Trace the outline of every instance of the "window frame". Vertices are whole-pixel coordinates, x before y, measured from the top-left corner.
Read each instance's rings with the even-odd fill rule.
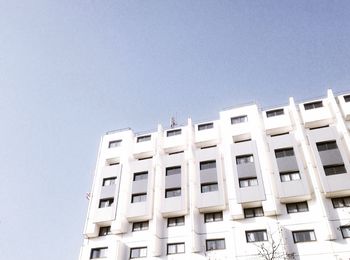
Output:
[[[317,241],[316,235],[314,230],[310,229],[311,230],[300,230],[292,231],[293,240],[295,244],[297,243],[312,242]],[[309,232],[310,238],[310,240],[298,241],[296,241],[296,235],[298,234],[307,233],[305,232]],[[312,236],[313,236],[314,239],[312,239]],[[310,235],[311,233],[312,235]]]
[[[239,178],[239,187],[242,188],[250,187],[259,186],[258,178],[256,177],[251,177],[247,178]],[[247,182],[248,184],[247,186],[243,186],[242,183],[246,181],[249,181]],[[253,185],[251,185],[253,180],[254,181],[257,183]]]
[[[254,163],[254,155],[252,154],[245,154],[247,155],[242,155],[236,156],[236,165],[238,165],[250,163]]]
[[[181,174],[181,165],[176,166],[166,167],[165,171],[165,175],[168,176],[176,175]],[[177,170],[176,172],[174,171]]]
[[[216,169],[216,160],[205,160],[207,161],[202,161],[199,163],[200,171],[211,169]],[[214,164],[214,168],[213,166]]]
[[[120,139],[116,140],[109,141],[108,146],[109,149],[114,148],[120,147],[122,142],[122,140]]]
[[[165,189],[165,198],[181,197],[182,194],[181,187],[177,187],[179,188],[173,188]]]
[[[303,104],[304,108],[305,111],[310,110],[311,110],[323,107],[323,102],[322,100],[320,101],[316,101],[305,103]]]
[[[344,225],[339,227],[343,238],[344,239],[350,238],[350,225]],[[344,229],[348,230],[347,233],[349,234],[344,234]]]
[[[299,171],[287,171],[283,172],[279,172],[281,182],[285,182],[296,181],[301,180],[301,176]],[[281,178],[287,176],[288,176],[289,179],[287,180],[283,180],[285,179]],[[293,179],[292,176],[298,176],[298,178],[297,179]]]
[[[149,221],[141,221],[137,222],[133,222],[132,227],[132,232],[136,232],[148,230],[149,228]]]
[[[269,118],[278,116],[283,115],[284,115],[284,109],[282,108],[278,109],[277,109],[266,111],[266,117]]]
[[[136,142],[139,143],[150,141],[151,141],[151,134],[147,134],[149,135],[145,135],[139,136],[137,137]]]
[[[99,236],[105,236],[113,234],[111,232],[111,226],[101,226],[99,229]]]
[[[239,124],[248,122],[248,116],[246,115],[242,115],[238,116],[232,117],[230,119],[231,125]]]
[[[97,208],[106,208],[111,207],[114,203],[114,197],[111,197],[109,198],[100,199],[99,202],[99,207]],[[108,202],[107,205],[108,206],[103,206],[103,207],[101,206],[105,204],[102,203],[105,203]]]
[[[90,259],[93,259],[106,258],[107,256],[108,247],[100,247],[96,248],[91,248],[90,255]]]
[[[116,183],[116,181],[117,177],[109,177],[107,178],[103,178],[102,185],[103,186],[108,186],[115,185]]]
[[[146,202],[147,200],[147,193],[135,193],[137,194],[132,194],[131,199],[131,203],[137,203]],[[141,200],[135,201],[135,198],[141,198]]]
[[[244,211],[244,217],[247,218],[263,217],[264,215],[263,207],[256,207],[252,208],[245,208]],[[247,212],[250,211],[253,213],[248,216]],[[258,213],[258,209],[260,211],[261,209],[261,214],[259,211]]]
[[[185,224],[185,216],[181,216],[177,217],[172,217],[167,219],[167,227],[169,227],[184,226]],[[172,222],[173,221],[175,222]]]
[[[201,186],[201,193],[205,193],[218,191],[218,182],[212,182],[210,183],[202,183]],[[208,188],[210,189],[207,190],[203,190],[207,188]]]
[[[142,172],[137,172],[133,173],[133,181],[137,181],[146,180],[148,179],[148,171],[140,171]],[[142,176],[141,177],[141,178],[138,177]],[[145,176],[147,177],[144,177]]]
[[[214,127],[214,123],[212,122],[208,123],[199,124],[197,127],[197,130],[200,131],[208,130],[209,129],[213,129]]]
[[[333,164],[331,165],[324,165],[323,168],[324,172],[326,176],[331,176],[341,174],[346,174],[347,172],[347,170],[344,164]]]
[[[182,129],[180,128],[181,129],[177,129],[167,130],[166,133],[166,137],[171,137],[179,135],[183,134],[182,133]]]
[[[129,259],[142,258],[146,258],[147,256],[147,247],[132,247],[134,248],[130,248],[130,250]],[[138,252],[137,256],[132,256],[134,249],[137,253]],[[146,253],[145,255],[141,255],[142,251],[143,250],[145,249],[145,253]]]
[[[309,207],[307,201],[301,201],[303,202],[290,203],[286,203],[286,207],[288,215],[289,214],[298,213],[309,212]],[[293,210],[295,207],[296,211]],[[304,207],[305,206],[307,207]]]
[[[346,208],[350,207],[350,196],[346,196],[342,197],[339,197],[330,199],[332,200],[333,208],[337,209],[338,208]],[[342,205],[343,206],[335,205],[335,201],[343,203],[342,204]],[[347,202],[348,199],[348,204]]]
[[[294,147],[285,147],[287,148],[283,148],[275,149],[274,151],[275,153],[275,157],[276,159],[288,157],[293,157],[293,156],[295,157]]]
[[[167,246],[167,255],[180,254],[185,253],[185,243],[183,242],[179,242],[175,243],[168,243]],[[169,247],[171,246],[175,246],[175,252],[173,253],[169,253]],[[179,251],[179,246],[183,246],[183,251]]]
[[[223,212],[221,211],[216,211],[218,212],[214,212],[204,213],[204,223],[208,223],[217,222],[223,221]]]
[[[225,238],[218,238],[216,239],[206,239],[206,251],[223,250],[227,249],[226,248]],[[216,248],[209,248],[208,243],[213,243],[211,242],[215,242],[215,246],[214,247]],[[221,248],[217,248],[219,244],[217,243],[219,242],[223,242],[223,247]]]
[[[245,231],[246,237],[246,242],[249,243],[253,243],[269,241],[268,240],[267,230],[265,229],[260,229],[258,230],[249,230]],[[254,238],[254,241],[250,241],[249,236],[249,234],[253,234]],[[256,238],[260,239],[259,235],[262,234],[263,239],[261,240],[256,240]]]
[[[338,146],[337,141],[335,140],[330,140],[326,141],[318,142],[316,144],[316,147],[319,153],[320,152],[332,150],[339,149]]]
[[[346,103],[350,102],[350,95],[348,94],[349,95],[344,95],[343,98],[345,102]]]

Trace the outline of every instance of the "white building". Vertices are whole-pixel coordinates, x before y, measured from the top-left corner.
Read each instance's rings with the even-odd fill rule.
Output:
[[[168,129],[158,126],[157,131],[138,135],[130,129],[106,133],[101,141],[84,233],[84,240],[79,260],[98,259],[113,260],[140,259],[259,259],[258,250],[261,245],[270,252],[272,243],[280,243],[277,252],[277,259],[350,259],[350,95],[335,96],[329,89],[327,97],[298,104],[291,97],[288,105],[263,111],[254,104],[222,111],[218,120],[196,124],[189,119],[187,125]]]

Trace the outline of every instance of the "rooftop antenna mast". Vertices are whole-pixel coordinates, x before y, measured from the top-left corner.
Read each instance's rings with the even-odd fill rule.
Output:
[[[170,120],[170,127],[173,128],[176,126],[177,126],[177,124],[176,120],[174,116],[172,116]]]

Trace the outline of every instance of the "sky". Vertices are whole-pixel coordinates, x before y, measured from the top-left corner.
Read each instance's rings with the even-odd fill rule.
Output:
[[[108,130],[130,127],[136,132],[154,131],[159,123],[168,128],[170,118],[174,115],[179,124],[186,123],[189,116],[196,122],[218,119],[220,109],[256,101],[262,108],[287,104],[290,96],[299,101],[325,96],[328,88],[332,88],[335,93],[350,92],[350,1],[297,0],[256,1],[170,0],[147,1],[87,0],[20,0],[0,0],[0,214],[0,259],[78,260],[88,202],[85,197],[91,186],[100,138]]]

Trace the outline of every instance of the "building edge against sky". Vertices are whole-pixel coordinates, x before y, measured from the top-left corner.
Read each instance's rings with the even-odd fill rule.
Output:
[[[262,111],[255,104],[220,111],[220,119],[194,124],[190,118],[187,125],[166,129],[159,125],[156,132],[136,134],[130,129],[110,132],[102,137],[99,150],[84,232],[84,239],[80,254],[80,260],[97,259],[119,260],[144,258],[151,259],[258,259],[258,246],[262,245],[271,253],[272,242],[280,243],[276,253],[281,259],[350,259],[350,95],[335,95],[329,89],[326,97],[297,104],[290,97],[288,105]]]

